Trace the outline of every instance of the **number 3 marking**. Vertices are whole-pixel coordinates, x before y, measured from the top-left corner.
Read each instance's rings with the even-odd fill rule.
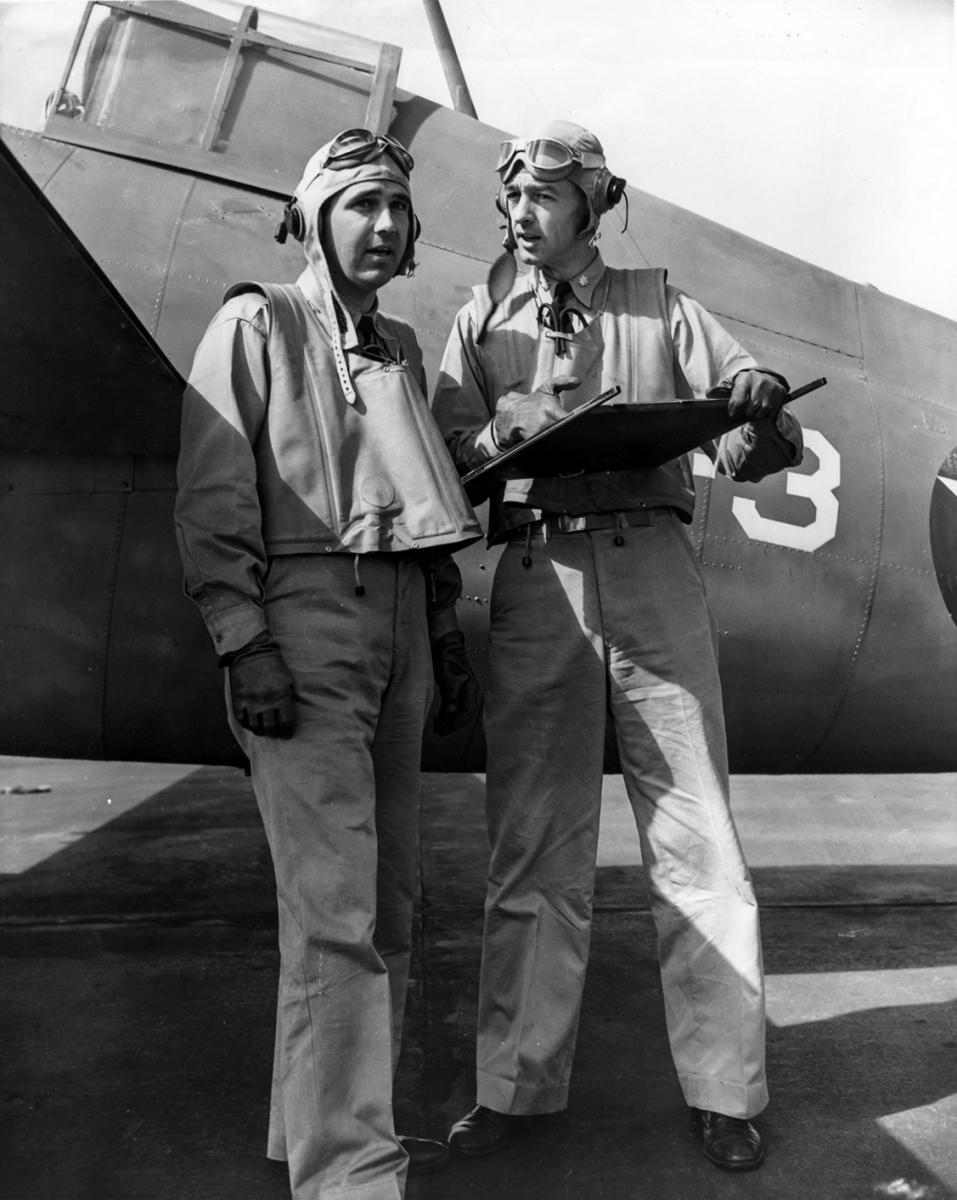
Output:
[[[815,506],[815,519],[806,526],[764,517],[759,514],[755,500],[736,496],[732,502],[732,512],[746,534],[752,539],[810,552],[820,548],[836,535],[839,506],[834,491],[841,483],[840,455],[823,434],[815,430],[804,428],[804,443],[818,458],[818,469],[809,475],[787,471],[786,487],[788,494],[806,498]],[[714,476],[714,470],[710,460],[700,453],[694,456],[695,474]]]

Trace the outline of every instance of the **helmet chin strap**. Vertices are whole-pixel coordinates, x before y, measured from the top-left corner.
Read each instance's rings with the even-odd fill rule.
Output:
[[[355,405],[356,394],[343,347],[336,302],[329,266],[322,248],[318,230],[318,224],[314,223],[311,228],[307,228],[303,246],[307,262],[318,285],[322,303],[323,314],[328,328],[337,374],[348,404]]]

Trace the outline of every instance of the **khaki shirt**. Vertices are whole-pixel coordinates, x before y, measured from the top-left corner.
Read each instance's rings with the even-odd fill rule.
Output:
[[[552,297],[548,280],[536,269],[521,277],[492,319],[481,347],[475,337],[489,305],[486,288],[476,288],[474,299],[460,310],[446,348],[433,401],[433,412],[460,471],[468,470],[498,453],[491,431],[498,399],[508,392],[530,393],[547,385],[557,374],[571,374],[583,380],[580,388],[561,397],[568,409],[616,382],[623,389],[617,403],[637,404],[703,397],[713,387],[729,383],[739,371],[758,368],[754,359],[698,302],[667,284],[665,271],[608,269],[599,256],[572,283],[572,306],[582,314],[566,356],[560,357],[538,320],[539,305]],[[641,470],[592,472],[571,478],[508,481],[492,494],[488,539],[493,542],[547,512],[588,513],[661,506],[675,507],[686,521],[693,514],[694,484],[687,455],[661,467]],[[785,408],[774,421],[749,423],[724,435],[711,449],[718,472],[750,482],[800,462],[804,448],[800,425]]]

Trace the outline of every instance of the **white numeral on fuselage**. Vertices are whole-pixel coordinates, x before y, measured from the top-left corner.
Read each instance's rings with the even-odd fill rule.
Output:
[[[788,494],[809,499],[814,506],[816,516],[811,523],[804,525],[763,517],[758,511],[758,501],[738,496],[732,499],[732,512],[746,534],[752,539],[810,552],[820,548],[836,535],[839,504],[834,492],[841,482],[841,456],[822,433],[805,427],[803,431],[806,446],[818,459],[818,468],[811,475],[787,471],[786,488]],[[714,464],[703,454],[697,451],[693,457],[693,473],[707,477],[714,477]]]

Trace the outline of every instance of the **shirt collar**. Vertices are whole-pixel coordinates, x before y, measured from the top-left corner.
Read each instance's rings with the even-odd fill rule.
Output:
[[[607,270],[600,253],[596,255],[586,267],[568,281],[578,306],[588,309],[593,309],[596,290]],[[555,280],[549,278],[536,266],[532,271],[535,290],[540,300],[551,300],[554,293]]]

